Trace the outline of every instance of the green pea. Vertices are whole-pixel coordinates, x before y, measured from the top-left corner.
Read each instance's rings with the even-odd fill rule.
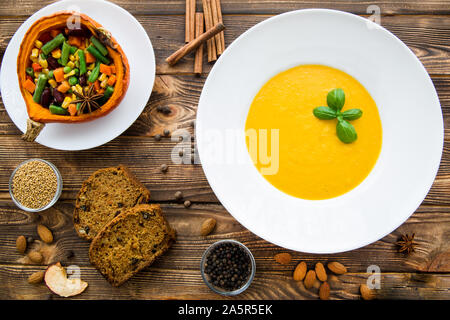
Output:
[[[73,76],[69,78],[68,81],[69,85],[73,86],[77,84],[78,82],[78,78],[74,76]]]
[[[72,67],[71,69],[69,66],[65,66],[67,67],[64,67],[63,71],[65,72],[63,73],[68,73],[72,71]]]
[[[54,71],[52,70],[50,70],[47,75],[49,79],[54,77]]]
[[[26,67],[26,73],[33,78],[34,78],[34,71],[32,67],[28,67],[27,69]]]

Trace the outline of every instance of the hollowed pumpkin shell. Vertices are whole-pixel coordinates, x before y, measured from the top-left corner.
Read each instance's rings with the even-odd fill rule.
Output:
[[[17,63],[17,69],[20,89],[26,104],[29,118],[39,123],[49,123],[53,122],[68,123],[77,123],[89,121],[103,116],[109,113],[118,105],[125,95],[128,87],[130,78],[128,61],[122,49],[115,39],[104,30],[101,25],[86,15],[77,12],[67,11],[61,11],[48,16],[42,17],[33,24],[26,33],[21,43]],[[44,33],[54,29],[66,29],[68,21],[73,21],[74,16],[79,17],[81,24],[90,30],[93,35],[107,39],[104,44],[106,45],[110,57],[116,68],[116,82],[114,88],[114,92],[107,102],[100,108],[90,113],[73,116],[69,116],[52,114],[48,109],[33,101],[32,94],[25,89],[23,85],[26,80],[26,69],[30,64],[29,58],[35,42]]]

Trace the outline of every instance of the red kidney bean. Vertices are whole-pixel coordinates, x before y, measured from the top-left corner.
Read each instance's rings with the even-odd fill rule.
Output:
[[[53,70],[59,68],[60,66],[60,65],[57,60],[50,55],[50,56],[47,57],[48,67],[49,70]]]
[[[50,88],[48,88],[48,87],[44,89],[42,94],[41,96],[40,103],[43,107],[48,108],[52,101],[52,94]]]
[[[65,95],[56,89],[53,89],[53,94],[54,100],[57,104],[61,104],[64,100],[65,99]]]
[[[87,79],[86,74],[84,74],[79,77],[79,82],[80,86],[82,86],[83,87],[87,85]]]

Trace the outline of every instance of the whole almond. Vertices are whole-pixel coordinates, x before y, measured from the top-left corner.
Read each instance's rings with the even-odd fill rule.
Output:
[[[279,253],[274,256],[275,261],[281,264],[289,264],[291,262],[292,258],[291,254],[287,253]]]
[[[371,289],[365,284],[361,284],[360,289],[361,297],[365,300],[371,300],[375,299],[375,292]]]
[[[207,218],[202,224],[200,233],[202,236],[206,236],[211,233],[214,229],[216,224],[216,220],[213,218]]]
[[[306,276],[304,280],[304,285],[306,289],[308,289],[312,288],[316,280],[316,274],[314,270],[309,270],[306,275]]]
[[[54,242],[53,241],[53,235],[51,231],[45,226],[41,224],[40,223],[37,227],[37,231],[39,236],[43,242],[48,243]]]
[[[37,284],[42,282],[44,278],[45,272],[43,271],[38,271],[32,274],[28,277],[28,283],[33,284]]]
[[[27,246],[27,242],[26,238],[22,235],[16,239],[16,246],[17,250],[20,254],[24,254],[26,250]]]
[[[338,275],[341,275],[346,273],[347,272],[347,268],[342,264],[338,262],[329,262],[327,266],[329,270]]]
[[[296,266],[296,267],[293,274],[293,279],[296,281],[302,281],[305,277],[307,269],[307,266],[305,262],[303,261]]]
[[[320,287],[319,290],[319,298],[322,300],[328,300],[330,295],[330,287],[328,283],[329,282],[323,282]]]
[[[35,263],[41,263],[43,261],[43,257],[41,253],[36,251],[33,251],[29,253],[28,256],[31,261]]]
[[[327,281],[327,274],[325,269],[322,263],[318,262],[315,266],[315,271],[318,279],[323,282]]]

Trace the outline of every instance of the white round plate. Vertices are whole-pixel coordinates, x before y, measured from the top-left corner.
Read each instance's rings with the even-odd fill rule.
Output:
[[[266,20],[251,28],[234,41],[216,63],[203,88],[198,109],[196,135],[200,159],[207,178],[215,194],[229,212],[243,225],[258,236],[285,248],[310,253],[334,253],[356,249],[380,239],[401,225],[419,206],[431,187],[439,166],[443,145],[443,122],[441,109],[435,89],[424,67],[407,46],[387,30],[366,19],[344,12],[320,9],[309,9],[285,13]],[[252,100],[263,84],[279,72],[301,64],[322,64],[340,69],[358,79],[369,92],[378,106],[383,128],[383,144],[380,156],[372,172],[358,187],[343,195],[333,199],[314,201],[296,198],[279,191],[263,178],[252,163],[245,144],[244,132],[246,117]]]
[[[153,48],[147,33],[137,20],[127,11],[112,3],[100,0],[69,0],[54,3],[45,7],[34,14],[22,24],[11,40],[5,52],[2,64],[0,82],[3,102],[10,117],[15,124],[23,133],[26,129],[26,122],[28,118],[26,106],[19,89],[17,74],[17,58],[20,44],[25,33],[37,19],[61,10],[74,10],[88,15],[112,33],[124,51],[128,59],[130,67],[130,81],[128,90],[125,97],[115,109],[107,115],[92,121],[78,124],[64,124],[48,123],[35,141],[50,148],[65,150],[82,150],[96,147],[106,143],[120,135],[139,117],[149,98],[152,90],[155,76],[155,58]]]

